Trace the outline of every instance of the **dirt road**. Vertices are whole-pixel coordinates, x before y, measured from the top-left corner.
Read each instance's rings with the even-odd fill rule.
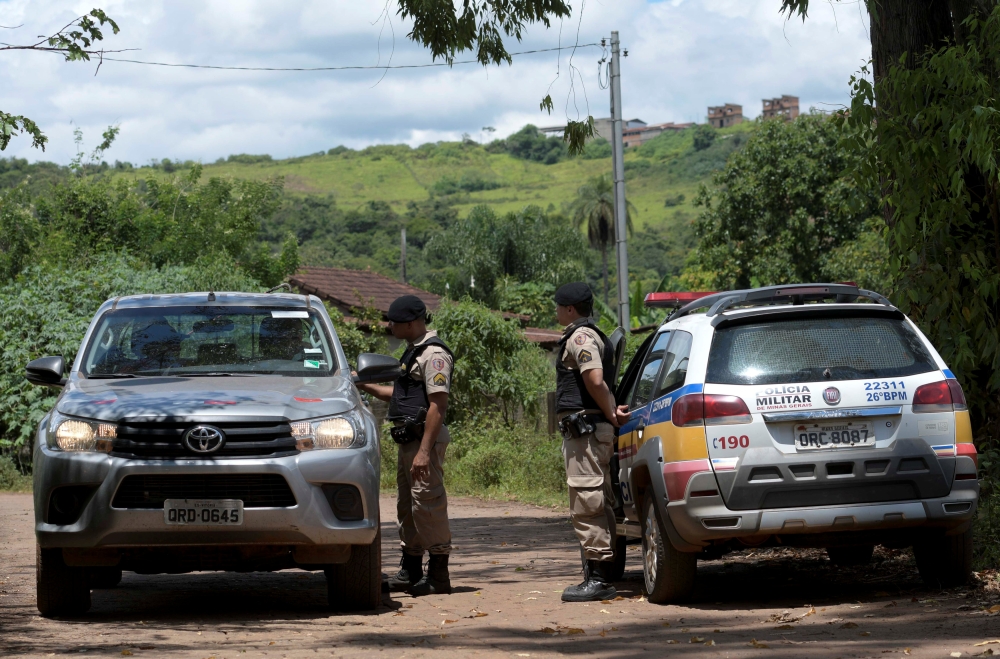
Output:
[[[409,657],[547,657],[563,655],[607,657],[670,656],[697,657],[944,657],[1000,654],[1000,644],[976,645],[1000,637],[1000,614],[987,611],[1000,601],[996,575],[985,576],[972,588],[943,592],[930,591],[921,586],[909,553],[878,551],[876,564],[858,570],[833,568],[822,551],[752,550],[700,565],[696,599],[685,606],[656,606],[643,599],[638,547],[632,548],[625,580],[618,585],[621,598],[612,602],[568,605],[558,601],[562,588],[579,580],[579,561],[565,513],[528,506],[457,499],[451,502],[455,546],[452,576],[456,594],[418,599],[396,595],[377,611],[366,615],[332,615],[325,610],[325,582],[322,574],[293,571],[259,574],[204,573],[172,576],[143,576],[127,573],[118,589],[94,591],[92,611],[78,620],[40,619],[34,604],[34,544],[30,495],[0,495],[0,657],[188,657],[214,659],[352,656]],[[382,499],[385,571],[395,568],[397,553],[392,516],[394,502],[388,496]]]

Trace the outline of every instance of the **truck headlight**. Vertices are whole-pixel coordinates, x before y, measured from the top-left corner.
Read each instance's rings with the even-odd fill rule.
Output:
[[[358,448],[365,445],[365,437],[361,421],[354,414],[326,417],[291,423],[292,433],[296,440],[298,450]]]
[[[53,412],[50,420],[49,431],[49,447],[70,452],[98,452],[109,453],[112,449],[113,440],[117,437],[117,425],[113,423],[72,418]]]

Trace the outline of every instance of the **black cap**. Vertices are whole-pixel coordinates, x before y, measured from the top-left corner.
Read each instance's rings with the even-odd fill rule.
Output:
[[[555,292],[555,299],[556,303],[564,306],[568,306],[588,302],[593,299],[593,294],[588,284],[584,282],[573,282],[562,286]]]
[[[389,321],[400,323],[413,321],[426,315],[426,307],[423,301],[419,297],[412,295],[405,295],[398,298],[392,302],[387,313],[387,317]]]

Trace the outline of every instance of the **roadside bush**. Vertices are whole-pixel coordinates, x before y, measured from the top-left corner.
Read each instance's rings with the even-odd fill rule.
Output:
[[[492,412],[498,415],[511,428],[519,417],[537,414],[541,395],[554,387],[554,369],[543,352],[524,338],[517,321],[508,321],[486,307],[467,298],[457,303],[444,303],[434,315],[434,327],[454,352],[456,360],[449,406],[449,419],[472,422]]]
[[[30,491],[32,486],[31,479],[29,475],[22,474],[13,461],[8,456],[0,455],[0,491]]]
[[[258,291],[262,288],[257,281],[245,273],[226,254],[216,254],[188,266],[150,267],[133,257],[121,255],[104,255],[80,267],[53,269],[37,266],[28,269],[14,281],[0,286],[0,346],[5,347],[0,354],[0,451],[11,453],[20,464],[26,465],[30,459],[31,439],[39,421],[55,402],[57,392],[28,384],[23,377],[24,367],[30,360],[47,355],[62,355],[68,364],[72,363],[90,320],[101,303],[115,296],[142,293],[170,293],[211,290]]]

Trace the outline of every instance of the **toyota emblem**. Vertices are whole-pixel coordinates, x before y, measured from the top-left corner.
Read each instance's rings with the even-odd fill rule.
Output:
[[[830,387],[825,389],[823,393],[823,397],[825,402],[831,405],[836,405],[840,402],[841,398],[841,393],[836,387]]]
[[[213,426],[205,425],[199,425],[193,427],[186,431],[182,438],[183,445],[190,451],[197,454],[206,455],[216,453],[222,448],[225,443],[225,435],[221,430]]]

